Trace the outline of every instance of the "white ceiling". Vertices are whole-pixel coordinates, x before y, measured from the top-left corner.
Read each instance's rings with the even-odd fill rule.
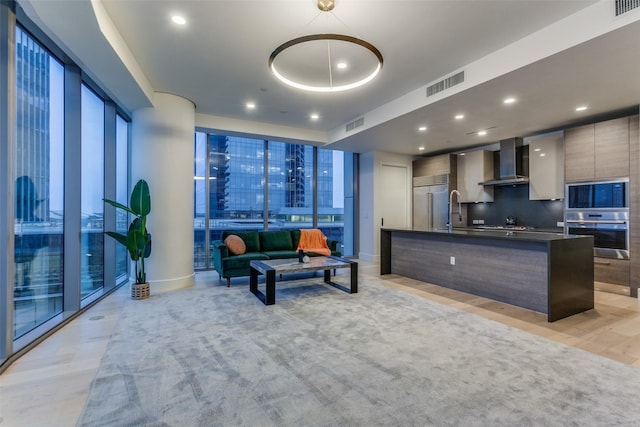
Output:
[[[334,12],[320,14],[313,0],[56,0],[18,0],[23,10],[100,83],[114,99],[130,111],[153,104],[153,91],[180,95],[195,102],[198,126],[230,133],[245,133],[273,139],[298,140],[359,153],[377,150],[413,155],[454,150],[571,125],[605,113],[635,108],[640,104],[640,8],[615,18],[610,1],[526,0],[441,0],[337,0]],[[334,32],[359,37],[375,45],[384,55],[384,66],[379,77],[364,87],[341,93],[306,93],[283,85],[271,75],[266,63],[272,51],[287,40],[307,34]],[[428,100],[424,92],[427,85],[464,69],[466,82]],[[345,124],[363,116],[366,125],[351,134],[345,131]],[[185,27],[176,27],[169,19],[176,12],[189,21]],[[507,107],[500,101],[509,94],[517,97],[517,103]],[[579,115],[573,109],[583,102],[590,108]],[[466,116],[463,121],[453,121],[453,115],[462,111]],[[258,108],[247,112],[245,102],[254,101]],[[313,111],[322,117],[316,123],[308,118]],[[491,127],[484,139],[474,132]],[[429,126],[425,133],[416,132],[419,125]]]

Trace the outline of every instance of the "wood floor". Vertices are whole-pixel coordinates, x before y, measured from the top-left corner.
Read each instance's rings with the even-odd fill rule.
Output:
[[[74,426],[85,402],[91,381],[95,375],[123,305],[128,299],[128,289],[122,288],[64,327],[17,361],[0,376],[0,426],[23,427]],[[630,365],[640,367],[640,300],[614,293],[625,291],[618,288],[607,289],[608,292],[595,291],[596,306],[594,310],[549,324],[545,315],[505,304],[394,275],[379,276],[379,266],[370,263],[359,262],[359,285],[362,290],[368,283],[375,282],[493,320]],[[225,282],[219,281],[216,272],[196,273],[196,287],[226,286]]]

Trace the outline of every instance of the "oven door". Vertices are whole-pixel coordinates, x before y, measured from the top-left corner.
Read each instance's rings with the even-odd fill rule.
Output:
[[[594,255],[599,257],[623,259],[629,259],[629,249],[628,226],[625,221],[613,222],[583,221],[567,221],[567,234],[574,235],[588,235],[594,237]]]

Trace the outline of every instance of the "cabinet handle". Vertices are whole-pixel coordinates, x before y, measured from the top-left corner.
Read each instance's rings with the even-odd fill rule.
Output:
[[[594,260],[594,264],[607,265],[611,265],[611,262],[603,261],[598,261]]]

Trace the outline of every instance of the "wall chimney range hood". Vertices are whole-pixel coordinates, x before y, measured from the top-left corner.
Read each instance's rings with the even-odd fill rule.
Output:
[[[482,182],[478,185],[492,186],[511,185],[525,184],[529,183],[529,177],[521,174],[522,166],[522,158],[517,156],[517,148],[522,146],[523,142],[522,138],[515,137],[513,138],[505,139],[500,141],[499,164],[500,162],[500,177],[496,179]]]

